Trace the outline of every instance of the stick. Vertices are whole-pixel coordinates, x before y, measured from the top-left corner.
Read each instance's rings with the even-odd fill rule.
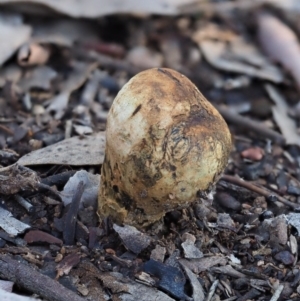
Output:
[[[249,190],[257,193],[268,198],[272,197],[270,196],[275,196],[280,202],[294,209],[294,210],[299,208],[299,205],[294,203],[275,193],[272,193],[265,189],[257,186],[249,182],[248,182],[236,177],[228,175],[223,175],[220,179],[238,186],[243,187]]]
[[[226,108],[222,106],[217,106],[215,105],[216,108],[224,118],[226,120],[230,123],[237,125],[240,127],[247,129],[254,132],[262,137],[268,138],[272,140],[272,141],[281,145],[285,145],[285,138],[279,133],[273,130],[266,127],[266,126],[259,122],[246,117],[245,117],[233,112]]]
[[[56,281],[47,276],[40,273],[29,266],[19,262],[13,259],[7,255],[0,254],[0,277],[14,282],[20,286],[24,288],[33,293],[35,293],[44,298],[50,301],[85,301],[85,299],[79,296],[75,293],[69,290]]]

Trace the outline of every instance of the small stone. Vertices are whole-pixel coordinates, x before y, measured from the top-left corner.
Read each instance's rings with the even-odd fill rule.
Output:
[[[255,161],[259,161],[263,158],[264,154],[264,150],[262,148],[258,147],[251,147],[241,152],[241,155],[243,158]]]
[[[234,197],[227,193],[223,192],[218,192],[215,196],[214,200],[221,206],[229,209],[236,210],[240,210],[241,208],[241,203],[234,198]]]
[[[293,255],[288,251],[281,251],[277,253],[274,257],[275,259],[279,261],[285,265],[289,265],[293,264],[295,259]]]

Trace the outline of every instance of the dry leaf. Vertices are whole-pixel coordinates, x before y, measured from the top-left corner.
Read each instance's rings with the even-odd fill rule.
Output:
[[[194,0],[154,0],[150,1],[130,0],[123,1],[123,0],[116,1],[106,0],[102,0],[99,6],[99,0],[82,0],[78,1],[68,0],[61,1],[43,0],[0,0],[0,4],[4,4],[6,3],[12,5],[14,2],[17,5],[21,3],[28,3],[27,12],[30,8],[29,4],[35,4],[36,6],[43,5],[52,10],[74,17],[95,18],[101,16],[119,13],[138,13],[175,15],[179,13],[178,6],[182,4],[186,4],[196,1]]]
[[[32,152],[24,156],[19,159],[18,163],[22,165],[34,165],[53,164],[72,165],[76,166],[91,165],[99,165],[103,163],[104,158],[105,142],[106,144],[105,136],[105,132],[100,132],[90,136],[86,136],[81,138],[77,136],[67,139],[57,143],[38,150]]]
[[[228,47],[227,43],[222,41],[204,40],[199,42],[199,45],[204,56],[209,63],[214,67],[218,69],[233,72],[245,74],[250,76],[264,79],[272,81],[276,83],[282,82],[283,78],[281,73],[278,68],[270,64],[267,64],[255,66],[250,63],[244,62],[244,56],[242,59],[240,52],[238,55],[231,51]],[[249,56],[254,60],[253,48],[249,46],[248,51]],[[256,56],[256,62],[263,62],[260,56]],[[246,57],[248,52],[243,52]],[[247,50],[246,46],[244,49]]]
[[[16,50],[23,44],[28,41],[31,35],[31,27],[23,24],[22,23],[18,24],[10,24],[5,18],[3,21],[0,14],[0,66],[13,55]]]
[[[181,263],[181,265],[185,273],[189,279],[193,290],[193,300],[201,301],[205,300],[205,295],[204,290],[200,282],[197,277],[188,267],[183,264],[185,263]]]
[[[185,258],[192,259],[201,258],[204,256],[202,252],[194,245],[196,239],[192,234],[186,233],[183,235],[183,239],[184,241],[181,245],[184,251]]]
[[[300,145],[300,137],[297,132],[297,127],[295,121],[289,117],[288,112],[289,112],[289,108],[287,104],[285,99],[283,97],[272,85],[268,84],[265,87],[270,97],[276,105],[272,107],[273,117],[274,119],[281,131],[286,140],[287,145],[288,144],[293,144]]]
[[[48,112],[54,115],[54,118],[58,120],[62,118],[64,114],[67,109],[67,107],[69,100],[71,92],[69,91],[64,91],[47,101],[52,103],[47,107],[47,112]]]
[[[47,66],[39,66],[27,72],[24,76],[18,83],[18,86],[22,89],[23,93],[28,91],[32,88],[36,88],[46,90],[50,90],[51,86],[51,81],[57,76],[57,72],[51,68]]]
[[[300,88],[300,45],[296,35],[288,26],[275,17],[269,14],[258,14],[258,37],[261,44],[263,48],[270,57],[280,63],[291,73],[295,80],[299,90]]]
[[[143,250],[148,247],[151,242],[151,238],[147,235],[141,232],[134,227],[129,225],[124,225],[124,227],[121,227],[114,223],[113,228],[118,234],[122,240],[127,249],[135,253],[136,254],[138,254]]]
[[[51,104],[48,106],[47,111],[53,114],[55,119],[61,119],[66,111],[70,96],[71,93],[82,86],[89,76],[90,74],[98,65],[97,63],[86,63],[74,61],[73,64],[73,68],[72,72],[66,81],[62,83],[61,89],[61,93],[57,95],[51,99],[46,102]]]
[[[80,203],[80,207],[87,207],[91,206],[96,207],[97,201],[98,192],[100,183],[100,175],[98,174],[94,175],[84,170],[82,170],[75,173],[69,180],[64,187],[62,194],[61,194],[64,205],[66,206],[71,202],[75,192],[76,192],[79,182],[83,180],[84,186],[84,191],[81,198]]]

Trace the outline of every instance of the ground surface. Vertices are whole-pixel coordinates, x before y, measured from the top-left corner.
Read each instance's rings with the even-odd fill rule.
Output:
[[[8,45],[0,51],[0,162],[0,196],[1,202],[0,225],[0,288],[18,293],[12,300],[26,300],[33,295],[45,300],[238,300],[300,300],[300,268],[298,258],[300,192],[299,77],[300,48],[298,40],[300,29],[297,7],[280,7],[280,1],[271,1],[264,7],[242,1],[210,1],[204,5],[186,6],[183,13],[176,16],[153,16],[146,14],[101,16],[101,18],[80,20],[43,11],[43,17],[29,10],[22,14],[16,13],[16,6],[0,15],[0,44]],[[175,69],[189,77],[225,118],[230,128],[234,143],[228,166],[216,186],[213,199],[195,198],[195,202],[186,208],[169,212],[162,222],[141,232],[129,226],[121,227],[107,219],[100,223],[96,213],[100,166],[103,161],[105,142],[105,125],[108,111],[117,92],[134,74],[151,67],[167,67]]]

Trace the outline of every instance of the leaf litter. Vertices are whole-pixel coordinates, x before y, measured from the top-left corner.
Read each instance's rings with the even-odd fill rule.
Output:
[[[68,289],[68,294],[61,294],[61,300],[66,301],[71,290],[76,291],[71,300],[82,299],[77,293],[90,299],[151,300],[208,300],[212,298],[236,300],[271,298],[275,301],[284,298],[294,300],[299,289],[297,205],[300,197],[299,148],[299,124],[296,112],[291,114],[299,102],[296,57],[290,53],[298,48],[297,5],[291,2],[271,1],[209,1],[193,4],[192,14],[187,10],[192,1],[158,1],[148,4],[126,0],[122,6],[107,2],[99,13],[97,5],[90,10],[92,1],[85,2],[86,10],[78,10],[82,3],[31,1],[24,0],[28,11],[13,14],[1,13],[0,38],[11,34],[4,52],[0,52],[0,154],[1,206],[4,216],[0,234],[0,273],[5,266],[2,253],[10,254],[12,268],[18,262],[18,270],[27,271],[27,279],[21,278],[18,285],[25,286],[28,280],[39,281],[32,270],[27,270],[29,264],[52,280],[57,277],[51,292],[43,284],[30,286],[29,291],[49,300],[60,287],[54,287],[61,281]],[[108,110],[117,92],[134,74],[151,66],[166,66],[174,68],[190,77],[227,119],[234,137],[234,146],[228,166],[211,199],[198,198],[191,207],[168,213],[162,222],[142,232],[127,225],[114,225],[109,218],[100,224],[94,209],[99,183],[98,174],[104,158],[105,142],[105,123]],[[122,15],[86,20],[68,19],[63,15],[93,17],[106,13],[110,10],[119,13],[127,11],[135,14]],[[152,16],[154,12],[176,15],[185,9],[186,13],[173,18]],[[281,43],[283,36],[289,37],[293,45],[290,49],[285,48],[289,43]],[[278,22],[274,28],[262,22],[270,20],[270,16]],[[42,20],[31,14],[33,10],[48,16]],[[49,8],[61,13],[59,17],[51,17]],[[288,30],[286,35],[276,34],[283,31],[277,25]],[[5,8],[8,1],[0,1],[1,8]],[[17,7],[10,1],[12,11]],[[195,14],[200,8],[201,18]],[[261,2],[269,5],[262,9]]]

